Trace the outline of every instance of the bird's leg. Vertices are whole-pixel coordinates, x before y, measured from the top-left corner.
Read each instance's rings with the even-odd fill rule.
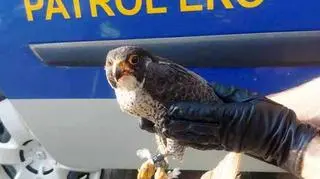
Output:
[[[173,155],[169,153],[165,153],[163,154],[159,153],[157,154],[152,157],[153,162],[157,168],[158,167],[159,167],[167,169],[169,166],[168,162],[166,158],[171,155]]]
[[[162,154],[155,155],[153,158],[153,160],[157,167],[156,172],[154,178],[155,179],[170,179],[177,178],[180,173],[179,168],[176,168],[172,171],[166,172],[166,169],[168,169],[168,164],[165,160],[166,156],[173,155],[173,154],[168,153],[164,155]]]
[[[140,179],[151,179],[152,176],[156,173],[155,179],[168,179],[166,172],[165,172],[168,167],[169,166],[167,160],[166,162],[166,157],[171,154],[165,152],[163,153],[159,153],[155,155],[152,158],[150,151],[147,149],[141,149],[137,151],[137,155],[142,159],[143,158],[149,159],[148,160],[144,162],[138,170],[138,174],[137,178]]]

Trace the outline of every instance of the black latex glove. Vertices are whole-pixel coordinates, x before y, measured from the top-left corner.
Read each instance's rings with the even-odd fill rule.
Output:
[[[244,102],[254,98],[258,96],[257,95],[256,93],[251,93],[247,90],[238,89],[233,87],[227,87],[220,85],[216,84],[211,86],[213,87],[215,92],[219,97],[222,100],[226,103],[235,102]],[[139,122],[139,125],[140,129],[147,131],[151,133],[155,133],[154,124],[154,123],[147,119],[143,118],[141,118]]]
[[[151,133],[155,133],[154,123],[151,121],[147,119],[143,118],[141,118],[139,122],[139,125],[140,129],[147,131]]]
[[[212,149],[238,152],[242,152],[259,159],[282,168],[293,174],[299,176],[301,171],[301,163],[304,151],[309,141],[316,135],[318,135],[318,130],[311,125],[298,121],[294,112],[287,108],[255,93],[250,93],[246,90],[242,90],[231,87],[227,88],[220,85],[212,85],[217,94],[225,103],[212,105],[188,102],[179,102],[172,105],[169,110],[169,116],[160,125],[162,133],[169,138],[175,139],[191,147],[204,149],[208,150]]]

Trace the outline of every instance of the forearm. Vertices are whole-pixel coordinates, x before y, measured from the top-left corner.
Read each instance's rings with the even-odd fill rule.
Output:
[[[312,80],[299,86],[295,87],[291,89],[274,94],[268,96],[271,100],[275,101],[295,111],[295,112],[299,121],[307,121],[312,124],[316,125],[320,127],[320,77]]]
[[[268,96],[269,98],[294,110],[297,115],[299,121],[305,121],[309,123],[320,127],[320,94],[319,96],[320,88],[320,78],[317,78],[300,86],[275,94]],[[307,179],[317,178],[320,174],[320,137],[315,137],[308,145],[303,158],[302,171],[302,176]]]
[[[302,171],[302,177],[306,179],[318,179],[320,175],[320,137],[315,137],[309,144],[307,148],[303,158]]]

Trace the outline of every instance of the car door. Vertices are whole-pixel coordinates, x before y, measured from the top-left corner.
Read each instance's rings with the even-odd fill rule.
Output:
[[[209,81],[246,88],[266,95],[289,89],[320,75],[320,70],[317,66],[320,62],[320,26],[318,6],[320,2],[307,2],[296,0],[277,1],[273,0],[178,0],[174,1],[136,0],[125,1],[121,0],[22,0],[20,1],[0,1],[0,87],[6,96],[21,115],[27,126],[41,144],[55,160],[66,166],[92,172],[104,168],[135,170],[142,161],[135,155],[136,149],[145,148],[156,149],[153,135],[140,130],[136,119],[122,112],[117,103],[114,92],[106,81],[104,67],[106,54],[113,48],[124,45],[135,45],[143,47],[160,56],[166,57],[194,71]],[[207,170],[215,166],[226,153],[217,151],[198,151],[192,150],[187,153],[183,164],[174,163],[173,166],[179,166],[186,170]],[[243,165],[243,171],[281,172],[282,170],[246,156]]]

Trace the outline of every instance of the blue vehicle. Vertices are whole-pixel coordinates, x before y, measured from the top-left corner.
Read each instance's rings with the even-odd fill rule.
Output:
[[[147,148],[155,150],[153,135],[149,135],[139,129],[136,120],[120,111],[113,91],[106,81],[104,70],[105,57],[109,50],[122,45],[138,45],[187,67],[210,81],[228,85],[235,85],[266,95],[289,89],[320,76],[320,13],[318,9],[320,1],[308,2],[296,0],[277,1],[273,0],[180,0],[173,1],[144,0],[21,0],[19,1],[0,1],[0,89],[3,91],[0,96],[0,165],[0,178],[31,179],[38,177],[46,179],[64,179],[86,177],[92,179],[101,177],[107,169],[117,169],[127,171],[135,170],[142,162],[135,154],[136,149]],[[201,171],[211,169],[227,153],[218,151],[209,151],[203,152],[189,150],[183,164],[174,164],[186,170]],[[244,155],[243,171],[254,172],[283,172],[282,170]]]

